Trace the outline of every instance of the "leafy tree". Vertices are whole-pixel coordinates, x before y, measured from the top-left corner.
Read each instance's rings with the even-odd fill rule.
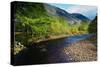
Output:
[[[97,15],[94,20],[89,24],[88,32],[91,33],[97,33]]]

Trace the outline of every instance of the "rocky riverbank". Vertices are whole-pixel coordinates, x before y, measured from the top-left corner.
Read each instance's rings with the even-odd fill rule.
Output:
[[[64,51],[63,52],[67,55],[65,56],[69,56],[69,60],[72,61],[80,62],[81,61],[96,61],[97,59],[97,44],[96,39],[97,41],[96,37],[92,37],[94,38],[90,38],[87,40],[83,40],[72,44],[64,48]]]

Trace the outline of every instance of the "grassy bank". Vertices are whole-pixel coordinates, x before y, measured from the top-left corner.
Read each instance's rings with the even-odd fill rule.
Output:
[[[55,36],[51,36],[48,38],[43,38],[39,39],[36,41],[35,42],[35,43],[39,43],[39,42],[51,40],[58,39],[66,37],[68,37],[68,35],[66,35],[62,34],[64,35]]]

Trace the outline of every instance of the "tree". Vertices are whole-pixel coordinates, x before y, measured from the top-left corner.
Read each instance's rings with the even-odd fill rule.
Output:
[[[97,33],[97,15],[94,20],[89,24],[88,32],[91,33]]]

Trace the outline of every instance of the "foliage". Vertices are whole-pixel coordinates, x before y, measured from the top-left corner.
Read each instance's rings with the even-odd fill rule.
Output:
[[[79,31],[85,31],[83,32],[87,31],[87,28],[88,24],[84,22],[81,23],[83,24],[76,24],[70,25],[67,20],[66,20],[61,16],[56,16],[48,15],[43,5],[43,4],[38,3],[34,4],[28,3],[27,4],[21,3],[17,3],[15,9],[16,7],[15,14],[15,18],[16,20],[15,24],[16,24],[15,28],[15,32],[18,33],[16,32],[21,32],[21,34],[16,34],[16,41],[20,42],[25,45],[26,44],[28,43],[30,39],[32,40],[30,41],[35,41],[39,39],[51,38],[49,37],[54,36],[56,36],[64,34],[69,35],[73,34],[77,34],[81,32]],[[26,41],[27,43],[25,43]]]
[[[91,33],[97,33],[97,15],[94,20],[89,24],[88,32]]]
[[[87,22],[81,22],[81,24],[78,29],[80,31],[88,32],[88,29],[87,31],[89,23]]]

